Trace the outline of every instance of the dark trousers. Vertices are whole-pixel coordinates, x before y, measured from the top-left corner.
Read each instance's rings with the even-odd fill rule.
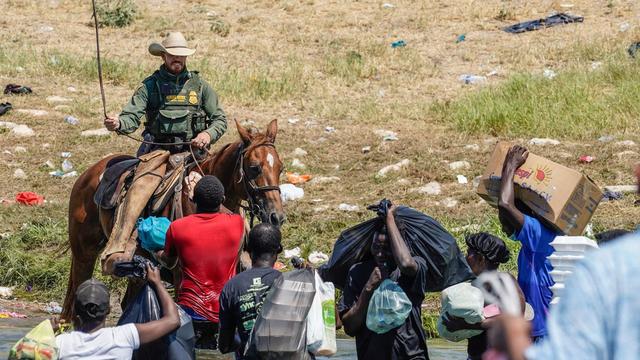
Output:
[[[193,320],[193,324],[196,340],[195,348],[200,349],[206,349],[215,350],[217,349],[218,331],[219,326],[218,323],[207,321]]]

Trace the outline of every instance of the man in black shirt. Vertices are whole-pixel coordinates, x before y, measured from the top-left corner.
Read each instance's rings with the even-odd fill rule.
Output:
[[[282,251],[280,230],[271,224],[261,223],[253,228],[249,233],[248,248],[252,262],[252,268],[237,275],[225,284],[220,297],[220,329],[218,343],[218,349],[223,353],[236,352],[236,359],[244,359],[243,354],[251,331],[265,299],[275,280],[281,276],[280,272],[273,269],[278,254]]]
[[[408,360],[428,359],[426,339],[421,319],[421,304],[424,299],[427,286],[427,266],[424,259],[412,256],[397,226],[393,214],[396,207],[392,206],[387,212],[386,227],[374,235],[371,252],[373,258],[353,265],[349,272],[347,282],[338,307],[346,334],[356,337],[358,359],[373,360],[377,359]],[[396,281],[406,294],[412,303],[412,310],[404,324],[383,334],[377,334],[366,327],[366,319],[369,302],[375,290],[385,277]]]

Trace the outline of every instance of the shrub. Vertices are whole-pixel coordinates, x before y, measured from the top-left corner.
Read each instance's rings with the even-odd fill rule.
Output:
[[[137,14],[137,7],[134,0],[114,0],[116,1],[103,0],[96,4],[96,12],[100,27],[116,27],[118,28],[125,27],[133,23]]]

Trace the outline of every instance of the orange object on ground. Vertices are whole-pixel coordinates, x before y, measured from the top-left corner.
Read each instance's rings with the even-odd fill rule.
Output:
[[[16,202],[26,205],[42,205],[44,202],[44,197],[33,192],[21,192],[16,195]]]
[[[312,176],[307,174],[301,174],[288,172],[286,173],[287,181],[290,183],[296,185],[305,183],[311,180]]]
[[[274,269],[280,271],[287,267],[286,266],[285,264],[279,261],[276,261],[274,264]]]

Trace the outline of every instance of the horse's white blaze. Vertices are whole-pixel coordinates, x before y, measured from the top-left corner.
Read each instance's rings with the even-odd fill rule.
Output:
[[[275,167],[274,166],[274,156],[270,153],[269,153],[266,158],[268,163],[271,168]]]

